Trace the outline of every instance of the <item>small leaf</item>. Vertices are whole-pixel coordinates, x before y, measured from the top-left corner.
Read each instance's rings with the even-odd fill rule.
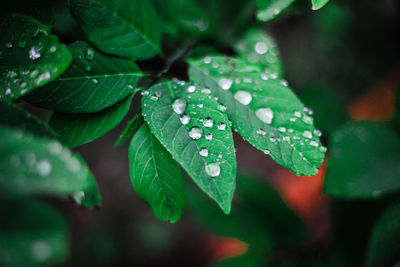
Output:
[[[67,222],[60,212],[46,204],[33,199],[22,199],[15,201],[5,201],[3,198],[0,204],[0,264],[3,266],[43,266],[58,265],[67,259],[69,252],[69,238]]]
[[[118,139],[115,145],[115,147],[118,147],[119,146],[134,135],[136,133],[143,121],[143,116],[142,118],[141,113],[138,113],[129,121],[126,127]]]
[[[130,174],[132,183],[136,193],[152,207],[153,212],[158,219],[174,223],[178,221],[182,215],[185,202],[185,197],[181,172],[179,166],[171,156],[152,134],[147,124],[143,124],[131,141],[129,149]]]
[[[330,0],[311,0],[312,4],[312,8],[313,10],[317,10],[321,8],[326,5],[329,1]]]
[[[15,99],[27,93],[36,88],[44,85],[53,80],[66,70],[71,63],[72,57],[66,46],[58,42],[58,38],[54,35],[50,35],[50,29],[33,18],[17,14],[13,14],[0,19],[0,28],[2,33],[0,37],[0,76],[0,99]]]
[[[189,76],[191,80],[209,88],[222,104],[226,105],[226,112],[229,118],[233,123],[233,128],[249,142],[258,149],[270,155],[277,162],[299,175],[315,175],[318,171],[317,167],[322,164],[326,148],[322,146],[319,139],[320,133],[313,125],[312,111],[306,108],[290,89],[286,81],[278,79],[276,73],[262,72],[258,66],[247,63],[237,59],[218,56],[212,57],[208,56],[199,60],[190,60]]]
[[[153,133],[158,139],[187,172],[198,186],[219,204],[223,211],[228,214],[230,212],[231,202],[235,188],[236,164],[233,140],[229,121],[221,106],[210,94],[209,89],[182,82],[170,82],[154,85],[147,91],[143,91],[142,106],[143,116]]]
[[[56,80],[28,95],[25,99],[32,104],[45,108],[63,112],[74,113],[96,112],[104,109],[112,105],[125,98],[128,94],[132,93],[138,81],[143,75],[133,60],[127,59],[122,59],[117,57],[105,55],[95,50],[85,42],[77,42],[68,46],[73,55],[74,61],[71,67]]]
[[[396,134],[382,124],[369,122],[352,122],[345,125],[332,134],[326,175],[323,188],[325,193],[331,196],[341,198],[378,198],[382,196],[400,190],[400,139]]]
[[[276,73],[280,78],[283,73],[283,69],[279,50],[274,39],[263,30],[254,28],[247,31],[245,35],[237,42],[235,43],[234,48],[239,57],[245,61],[252,63],[257,64],[263,69],[267,69],[271,71]]]
[[[19,129],[25,132],[29,132],[36,135],[43,136],[52,137],[54,134],[52,130],[48,126],[42,122],[36,117],[32,115],[32,114],[16,105],[11,102],[6,101],[4,102],[0,102],[0,124],[3,125]]]
[[[71,151],[65,148],[57,141],[32,135],[23,131],[2,126],[0,128],[0,149],[1,153],[0,160],[0,192],[4,196],[36,195],[41,194],[62,196],[75,194],[81,192],[88,192],[89,195],[99,194],[96,183],[88,168],[79,155],[75,154],[71,154]],[[97,201],[96,205],[100,204],[100,197],[96,196]]]
[[[148,59],[160,52],[161,34],[161,24],[157,15],[150,1],[146,0],[123,0],[119,1],[101,0],[71,0],[70,5],[71,13],[80,25],[88,40],[96,46],[100,50],[106,53],[124,57],[131,57],[139,59]]]
[[[257,4],[259,9],[257,13],[257,19],[265,22],[273,19],[292,4],[295,0],[257,0]]]
[[[399,263],[400,247],[400,202],[396,202],[385,211],[376,224],[373,229],[370,238],[366,255],[366,267],[385,266],[395,266]]]
[[[58,138],[63,144],[69,147],[75,147],[92,141],[104,135],[119,124],[125,116],[129,110],[132,98],[132,95],[114,105],[97,113],[72,114],[64,113],[53,113],[50,119],[49,123],[53,130],[55,131]]]

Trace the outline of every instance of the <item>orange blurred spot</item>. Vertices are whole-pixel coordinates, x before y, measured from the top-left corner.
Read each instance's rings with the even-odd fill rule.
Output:
[[[365,94],[359,98],[354,101],[349,107],[350,116],[356,120],[370,120],[385,121],[389,120],[393,118],[395,105],[395,91],[397,85],[398,75],[398,71],[395,71],[386,79],[382,82],[376,86],[372,88]]]
[[[298,176],[286,169],[281,169],[274,174],[273,181],[277,189],[288,206],[292,209],[303,219],[310,230],[311,235],[315,238],[319,237],[325,233],[329,226],[328,207],[328,198],[322,195],[322,186],[326,171],[326,158],[324,162],[321,166],[320,170],[315,176]]]
[[[213,262],[232,257],[236,257],[242,255],[246,253],[248,248],[248,244],[237,239],[233,238],[228,238],[212,235],[207,235],[206,240],[207,247],[210,249],[210,257]]]

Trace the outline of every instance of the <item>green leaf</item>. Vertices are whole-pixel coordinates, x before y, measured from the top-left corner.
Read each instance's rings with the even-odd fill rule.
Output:
[[[119,146],[134,135],[136,133],[143,121],[143,116],[142,118],[141,113],[138,113],[129,121],[126,127],[118,139],[115,145],[115,147],[118,147]]]
[[[33,18],[17,14],[13,14],[0,19],[0,27],[1,31],[0,40],[0,77],[0,99],[15,99],[38,87],[42,86],[58,77],[70,64],[72,59],[71,55],[66,46],[58,42],[58,38],[54,35],[50,35],[50,29]]]
[[[190,79],[204,86],[209,87],[213,95],[218,97],[219,101],[227,107],[227,115],[233,123],[233,128],[249,142],[258,149],[270,155],[277,162],[299,175],[315,175],[318,171],[317,167],[323,162],[325,149],[321,144],[319,138],[320,132],[314,128],[311,110],[307,109],[289,88],[286,81],[278,79],[276,74],[261,71],[259,67],[242,61],[238,59],[218,56],[212,57],[207,56],[203,59],[189,60],[190,66],[189,73]]]
[[[273,19],[292,4],[295,0],[257,0],[257,4],[259,9],[257,13],[257,19],[265,22]]]
[[[280,53],[276,43],[273,38],[262,29],[253,28],[253,29],[248,30],[245,34],[239,41],[235,43],[234,48],[239,57],[245,61],[252,63],[257,64],[263,69],[267,69],[271,71],[276,73],[281,78],[283,73],[283,68],[280,56]]]
[[[311,0],[312,4],[312,8],[313,10],[317,10],[321,8],[326,5],[329,1],[330,0]]]
[[[100,50],[106,53],[124,57],[131,57],[139,59],[148,59],[160,52],[161,34],[161,24],[155,11],[150,1],[146,0],[121,0],[117,1],[111,0],[70,0],[70,9],[72,14],[82,28],[88,40],[96,46]]]
[[[0,266],[48,266],[62,263],[67,259],[69,252],[69,244],[68,225],[61,213],[57,210],[43,203],[33,199],[24,199],[16,201],[0,201]]]
[[[125,116],[129,110],[132,98],[132,95],[114,105],[97,113],[71,114],[54,112],[50,119],[49,124],[55,132],[61,142],[68,147],[75,147],[92,141],[104,135],[119,124]]]
[[[143,124],[131,141],[129,149],[130,174],[132,183],[136,193],[152,207],[153,212],[158,219],[174,223],[178,221],[182,215],[185,202],[185,196],[181,172],[179,166],[169,153],[152,134],[147,124]]]
[[[0,191],[3,196],[35,195],[40,194],[64,196],[79,194],[84,201],[85,194],[89,195],[99,194],[95,181],[84,161],[76,154],[71,154],[71,151],[65,148],[57,141],[32,135],[23,131],[3,126],[0,129],[0,149],[1,153],[0,160]],[[93,204],[99,205],[100,197],[96,196],[98,202]]]
[[[378,198],[384,195],[400,190],[400,138],[383,124],[368,122],[352,122],[345,125],[332,134],[330,145],[330,153],[328,159],[327,173],[324,182],[323,190],[327,194],[334,197],[343,198]]]
[[[12,103],[7,101],[3,102],[0,102],[0,124],[19,129],[25,132],[29,132],[36,135],[43,136],[51,137],[54,135],[52,130],[48,126],[42,122],[36,117],[27,111]]]
[[[400,247],[400,202],[396,202],[387,210],[383,214],[378,221],[374,227],[370,238],[366,255],[366,267],[383,266],[395,266],[399,263]]]
[[[95,50],[85,42],[78,42],[68,45],[74,59],[73,65],[56,80],[28,95],[25,99],[35,105],[45,108],[63,112],[74,113],[96,112],[104,109],[112,105],[125,98],[128,94],[132,93],[138,81],[143,75],[133,60],[127,59],[122,59],[117,57],[105,55]]]
[[[233,140],[229,120],[218,103],[209,93],[209,88],[198,88],[194,85],[181,82],[170,82],[158,84],[143,92],[142,104],[143,116],[153,133],[158,139],[187,172],[198,186],[220,205],[223,211],[228,214],[231,207],[231,202],[235,188],[236,164]]]
[[[17,13],[32,17],[39,21],[50,28],[53,24],[55,19],[55,13],[52,4],[52,0],[14,0],[12,1],[2,1],[0,4],[0,15],[4,16],[13,13]]]

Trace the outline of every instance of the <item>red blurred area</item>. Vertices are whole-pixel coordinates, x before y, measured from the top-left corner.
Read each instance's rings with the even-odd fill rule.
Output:
[[[368,120],[383,121],[387,121],[393,118],[395,105],[395,94],[398,78],[399,71],[396,70],[384,80],[380,83],[372,88],[366,93],[354,101],[349,107],[349,112],[351,117],[356,120]]]
[[[231,238],[222,237],[214,235],[208,234],[205,238],[205,242],[211,262],[216,262],[227,258],[236,257],[246,253],[248,248],[248,244],[237,239]]]

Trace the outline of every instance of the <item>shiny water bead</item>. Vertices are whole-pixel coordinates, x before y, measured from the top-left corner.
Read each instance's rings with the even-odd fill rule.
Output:
[[[92,81],[93,84],[97,84],[98,82],[99,81],[95,78],[93,78]]]
[[[207,118],[203,121],[203,125],[207,128],[209,128],[213,126],[213,120],[211,118]]]
[[[205,157],[207,157],[209,153],[208,149],[204,148],[202,148],[199,152],[200,156]]]
[[[295,118],[290,118],[289,120],[292,122],[296,122],[298,120]]]
[[[196,127],[192,127],[189,131],[189,135],[191,139],[196,140],[202,137],[203,131],[201,128],[194,126]]]
[[[307,115],[304,115],[303,118],[303,122],[307,124],[312,124],[313,122],[313,118]]]
[[[31,47],[31,49],[29,51],[29,58],[33,60],[35,60],[41,57],[41,54],[37,51],[35,47]]]
[[[181,98],[176,98],[172,104],[172,107],[175,113],[177,113],[179,115],[183,114],[186,109],[187,104],[186,100],[185,100]]]
[[[206,65],[207,64],[211,63],[211,59],[212,60],[210,56],[205,56],[207,57],[204,57],[203,61]]]
[[[90,61],[91,59],[92,61],[95,55],[95,52],[93,48],[89,47],[88,46],[85,50],[85,58]]]
[[[218,124],[217,128],[220,130],[225,130],[226,129],[226,125],[227,124],[222,123]]]
[[[227,78],[222,77],[222,78],[219,79],[218,84],[222,89],[227,90],[231,88],[232,84],[232,80]]]
[[[188,124],[189,123],[191,119],[189,115],[185,114],[183,114],[180,118],[181,123],[184,125]]]
[[[36,165],[36,169],[39,175],[45,177],[43,176],[47,176],[51,173],[52,169],[52,166],[47,160],[43,160],[37,163],[39,164]]]
[[[305,111],[308,115],[312,115],[313,114],[313,110],[311,108],[305,107],[304,108],[304,113]]]
[[[218,177],[220,175],[221,171],[220,165],[217,163],[210,163],[205,166],[205,170],[207,174],[211,177]]]
[[[274,116],[272,110],[269,108],[259,108],[255,113],[258,118],[262,121],[267,124],[271,124]]]
[[[261,75],[261,79],[264,80],[268,80],[269,78],[269,77],[266,73],[262,73]]]
[[[205,136],[205,139],[208,140],[212,140],[213,139],[213,135],[211,133],[207,133]]]
[[[196,89],[196,86],[192,85],[189,85],[187,89],[185,90],[189,93],[193,93]]]
[[[311,146],[318,147],[319,144],[315,141],[310,141],[310,143],[309,143]]]
[[[327,151],[327,148],[324,146],[320,146],[319,150],[321,150],[319,151],[323,153]]]
[[[248,92],[239,90],[234,94],[234,98],[240,103],[244,105],[248,105],[252,100],[252,97],[250,93]]]
[[[294,116],[300,118],[301,116],[301,112],[299,111],[295,111],[294,114]]]
[[[312,134],[311,131],[304,131],[303,134],[304,137],[309,139],[312,138]]]
[[[203,88],[201,91],[201,93],[206,94],[210,94],[211,92],[212,91],[208,88]]]
[[[322,136],[322,132],[319,130],[317,129],[313,131],[314,135],[320,137]]]
[[[286,132],[286,128],[281,126],[277,129],[281,132]]]
[[[255,45],[254,49],[257,54],[265,54],[268,50],[268,49],[267,45],[263,42],[257,42]]]
[[[258,129],[256,133],[259,135],[263,135],[262,136],[266,135],[266,134],[265,130],[261,129]]]

